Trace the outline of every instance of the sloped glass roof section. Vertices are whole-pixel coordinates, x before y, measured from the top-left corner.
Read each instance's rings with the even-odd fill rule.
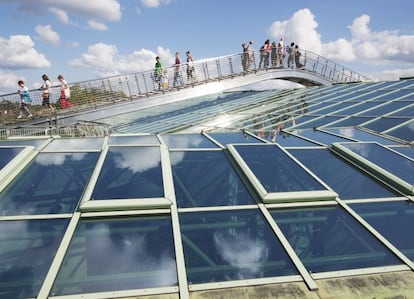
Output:
[[[228,145],[230,151],[241,166],[243,170],[262,198],[264,202],[276,202],[298,200],[315,200],[334,199],[337,194],[323,186],[321,182],[304,168],[303,168],[276,144],[258,145],[247,145]]]
[[[166,144],[169,148],[176,148],[180,149],[189,148],[217,148],[217,145],[215,144],[206,137],[200,134],[168,134],[160,136]]]
[[[122,205],[140,205],[139,200],[144,204],[155,205],[160,202],[169,205],[169,201],[165,199],[165,193],[163,179],[163,173],[161,159],[161,152],[159,146],[109,146],[104,162],[91,197],[92,201],[82,203],[82,208],[91,208],[94,206],[98,207],[101,205],[106,208]],[[122,203],[117,203],[117,201],[125,201]],[[107,203],[102,201],[108,201]]]
[[[339,196],[342,200],[353,199],[376,198],[382,198],[402,196],[402,195],[380,183],[380,182],[367,174],[363,172],[349,162],[348,163],[327,149],[320,148],[322,149],[289,149],[288,151],[331,187]]]
[[[238,175],[233,169],[228,160],[222,151],[207,151],[174,151],[170,153],[174,184],[175,194],[178,207],[182,208],[193,207],[219,206],[238,205],[254,204],[253,199]]]
[[[67,152],[72,151],[98,151],[102,150],[104,138],[65,138],[63,139],[53,139],[53,141],[47,145],[43,151],[63,151]]]
[[[6,165],[15,157],[25,148],[21,147],[14,147],[12,148],[0,148],[0,170]]]
[[[276,239],[269,226],[260,213],[258,209],[248,210],[222,211],[187,213],[179,213],[184,254],[186,261],[187,276],[190,284],[195,284],[236,280],[261,278],[275,276],[287,276],[299,274],[280,242]]]
[[[39,153],[23,172],[14,179],[0,194],[0,208],[2,215],[23,215],[74,213],[92,173],[98,158],[98,153],[92,153],[78,152],[76,153]]]
[[[0,221],[0,293],[2,298],[32,298],[36,297],[49,270],[50,265],[65,232],[68,223],[68,219],[44,219],[40,220],[24,220]]]
[[[393,243],[401,252],[413,261],[414,261],[414,244],[411,237],[412,235],[412,229],[414,225],[414,203],[407,201],[393,201],[389,202],[368,203],[360,204],[352,204],[351,207],[354,210],[387,239]]]
[[[52,295],[56,296],[73,294],[88,293],[134,289],[173,286],[177,286],[177,272],[172,234],[171,220],[169,216],[147,216],[142,217],[82,219],[77,227],[52,290]]]
[[[414,194],[414,160],[408,158],[377,143],[336,143],[332,145],[335,150],[342,153],[351,159],[358,162],[362,166],[387,180],[394,185],[398,187],[407,194],[412,195]]]
[[[302,208],[283,210],[275,210],[271,211],[272,216],[307,269],[312,273],[346,270],[361,268],[380,267],[392,265],[398,265],[402,262],[338,205],[334,207]]]

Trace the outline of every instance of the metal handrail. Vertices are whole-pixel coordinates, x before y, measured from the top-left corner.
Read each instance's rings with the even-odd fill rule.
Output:
[[[35,117],[52,117],[59,114],[74,113],[80,111],[93,109],[122,102],[134,100],[138,98],[144,98],[168,92],[172,90],[178,90],[215,81],[219,81],[248,74],[260,74],[260,72],[271,70],[275,71],[287,69],[287,56],[283,58],[283,65],[278,65],[269,56],[269,62],[266,66],[260,65],[260,51],[254,51],[251,63],[246,70],[246,53],[241,53],[195,61],[192,68],[186,63],[177,68],[174,64],[165,68],[168,79],[168,84],[164,86],[153,70],[120,75],[85,81],[70,83],[72,107],[63,109],[60,104],[60,86],[51,86],[51,103],[55,108],[54,112],[48,111],[41,115],[42,107],[42,91],[38,89],[29,90],[33,101],[30,108],[31,112]],[[368,81],[368,78],[319,55],[308,50],[301,50],[300,60],[303,65],[298,71],[312,73],[333,83],[340,83]],[[4,125],[17,125],[26,118],[17,121],[16,117],[20,102],[20,97],[18,93],[0,95],[0,122]]]

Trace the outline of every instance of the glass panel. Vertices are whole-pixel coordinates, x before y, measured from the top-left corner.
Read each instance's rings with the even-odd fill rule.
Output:
[[[294,127],[297,128],[313,128],[322,126],[330,123],[341,119],[341,117],[335,116],[325,116],[323,117],[315,118],[311,121],[305,124],[300,124]]]
[[[414,244],[411,237],[412,235],[412,229],[414,225],[414,204],[407,201],[394,201],[390,202],[382,202],[358,204],[352,204],[351,208],[356,211],[359,215],[378,231],[398,249],[413,261],[414,261]]]
[[[398,177],[412,185],[414,184],[414,161],[406,158],[375,143],[356,143],[354,144],[341,144],[345,147],[380,167],[394,175]]]
[[[158,216],[160,217],[144,217],[109,219],[81,220],[76,230],[52,289],[52,295],[63,295],[121,290],[170,286],[177,286],[177,275],[171,223],[170,217]]]
[[[391,197],[402,196],[395,192],[394,192],[357,169],[336,156],[327,149],[292,149],[288,151],[325,182],[337,193],[341,199],[357,199],[370,198]]]
[[[14,179],[12,183],[0,194],[0,209],[2,215],[20,215],[43,214],[72,213],[76,207],[98,159],[98,153],[40,153],[22,173]]]
[[[414,121],[412,121],[408,123],[391,131],[387,132],[388,135],[393,136],[395,137],[409,142],[413,142],[414,140]]]
[[[102,149],[103,143],[104,138],[64,138],[60,139],[55,139],[45,147],[44,151],[83,151],[87,150],[92,151],[97,151]]]
[[[0,170],[5,166],[15,157],[25,148],[21,147],[19,148],[17,147],[13,148],[0,148]]]
[[[204,136],[200,134],[171,134],[167,135],[163,135],[161,136],[162,138],[169,148],[214,148],[218,147],[214,143]]]
[[[414,147],[392,147],[392,150],[396,151],[413,159],[414,159]]]
[[[406,102],[398,101],[395,101],[385,104],[383,104],[380,106],[358,114],[358,116],[381,116],[390,112],[398,109],[407,105],[407,103]],[[379,102],[375,102],[376,105],[379,105]]]
[[[234,143],[261,143],[263,142],[250,135],[246,133],[242,132],[221,132],[219,133],[208,133],[208,135],[217,141],[224,146],[227,144]]]
[[[135,145],[139,144],[154,145],[159,145],[160,143],[158,139],[155,135],[146,135],[144,136],[110,136],[108,144],[111,145]]]
[[[259,211],[255,210],[231,211],[223,211],[188,213],[179,214],[186,267],[189,284],[260,278],[276,276],[297,275],[298,273],[282,246]]]
[[[303,191],[326,190],[321,184],[301,167],[276,145],[235,145],[234,147],[245,162],[263,186],[268,192],[284,192]]]
[[[38,220],[0,221],[0,298],[22,298],[37,297],[39,291],[60,243],[68,223],[68,219],[55,219],[51,220]]]
[[[365,110],[378,105],[378,103],[371,102],[367,102],[356,105],[355,106],[354,103],[347,102],[348,106],[354,105],[346,109],[340,110],[342,111],[335,112],[335,114],[340,115],[352,115],[364,110]]]
[[[276,139],[271,142],[275,142],[280,145],[284,147],[300,147],[304,146],[307,147],[311,147],[320,146],[320,145],[301,138],[284,131],[279,131],[277,132],[276,133]]]
[[[389,266],[402,264],[400,260],[396,257],[382,244],[353,218],[339,206],[332,207],[279,210],[270,211],[273,217],[297,254],[300,258],[307,269],[313,273],[356,269],[360,268]]]
[[[188,207],[234,205],[255,204],[243,183],[233,169],[222,151],[203,151],[181,152],[170,152],[177,206],[182,207]]]
[[[163,180],[162,176],[160,148],[158,146],[150,147],[121,147],[111,146],[109,149],[92,195],[92,199],[96,200],[107,199],[149,198],[160,197],[164,197]]]
[[[40,146],[44,144],[48,139],[32,139],[22,140],[18,139],[20,140],[6,140],[0,141],[0,146],[34,146],[36,150],[39,146]]]
[[[352,117],[342,119],[330,125],[330,127],[340,127],[355,126],[359,125],[368,121],[372,120],[372,118],[368,117],[354,117],[350,116]]]
[[[377,142],[382,144],[385,145],[393,145],[400,144],[396,142],[386,138],[373,134],[366,132],[353,128],[347,127],[349,128],[328,129],[324,129],[324,131],[332,132],[332,133],[340,135],[359,141]]]
[[[375,131],[380,132],[384,131],[399,125],[409,120],[411,120],[407,118],[386,118],[384,117],[364,125],[364,127]]]
[[[412,106],[391,114],[389,115],[394,116],[398,116],[409,117],[414,118],[414,106]]]
[[[347,142],[351,141],[349,139],[341,138],[341,137],[315,130],[311,129],[313,130],[300,130],[296,133],[301,136],[323,144],[328,145],[334,142]]]

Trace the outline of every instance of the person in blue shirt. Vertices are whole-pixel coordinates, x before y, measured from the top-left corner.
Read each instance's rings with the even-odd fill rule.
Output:
[[[17,82],[20,88],[18,91],[18,92],[20,95],[21,100],[20,107],[20,112],[18,116],[17,117],[18,119],[22,118],[23,114],[24,111],[29,119],[30,117],[31,119],[32,115],[27,106],[31,104],[32,103],[32,99],[30,98],[30,94],[28,89],[26,85],[25,87],[24,81],[21,80]]]

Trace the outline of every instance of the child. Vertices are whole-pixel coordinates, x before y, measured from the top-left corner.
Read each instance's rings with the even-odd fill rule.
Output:
[[[162,76],[161,77],[161,81],[162,87],[164,90],[169,88],[169,82],[167,70],[165,69],[163,72]]]
[[[28,109],[27,107],[32,101],[28,89],[25,85],[23,81],[19,80],[21,81],[18,81],[18,86],[19,84],[20,88],[18,91],[18,92],[20,95],[21,101],[20,108],[20,112],[18,116],[17,117],[18,119],[22,118],[23,112],[24,111],[27,115],[28,119],[32,117],[32,115]]]

